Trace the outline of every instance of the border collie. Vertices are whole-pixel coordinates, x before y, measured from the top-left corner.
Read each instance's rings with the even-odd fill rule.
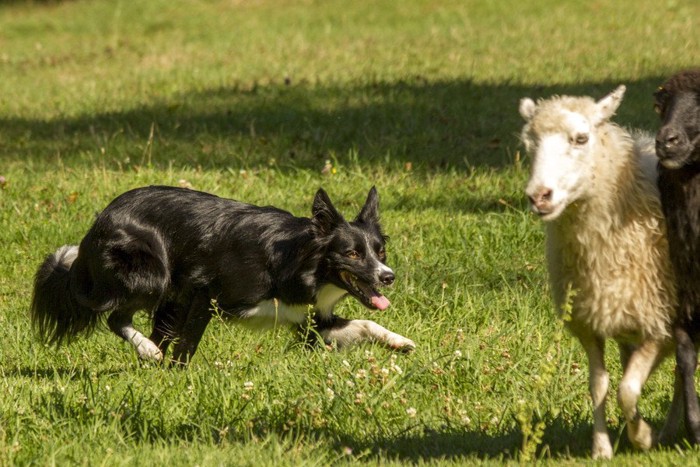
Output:
[[[385,238],[379,223],[377,190],[373,187],[355,221],[348,222],[334,207],[324,189],[319,189],[314,198],[311,218],[298,217],[274,207],[259,207],[184,188],[153,186],[131,190],[114,199],[98,217],[79,246],[65,245],[47,257],[36,274],[31,311],[32,321],[43,341],[57,345],[92,331],[106,314],[109,329],[133,345],[141,359],[161,361],[172,342],[174,363],[185,364],[192,358],[208,323],[215,313],[258,328],[285,325],[299,329],[305,336],[320,336],[325,343],[342,347],[362,341],[375,341],[397,350],[414,350],[415,343],[368,320],[348,320],[335,315],[332,308],[348,293],[370,309],[386,310],[390,303],[377,289],[393,284],[395,275],[386,264]],[[150,312],[154,328],[149,339],[133,327],[132,317],[139,310]]]

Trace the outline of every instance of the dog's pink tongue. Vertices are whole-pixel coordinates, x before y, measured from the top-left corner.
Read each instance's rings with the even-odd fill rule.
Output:
[[[390,303],[390,302],[385,296],[381,295],[376,295],[372,297],[371,298],[371,302],[373,306],[380,310],[384,310],[389,307]]]

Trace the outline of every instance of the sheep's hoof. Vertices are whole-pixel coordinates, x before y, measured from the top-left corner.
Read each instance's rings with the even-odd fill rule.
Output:
[[[654,439],[654,446],[671,446],[677,437],[678,431],[678,424],[668,424],[668,421]]]
[[[594,460],[601,459],[611,459],[613,456],[613,449],[608,436],[597,438],[594,437],[592,452],[592,457]]]
[[[637,424],[629,423],[628,426],[628,436],[633,445],[637,448],[643,450],[648,450],[654,445],[654,436],[653,429],[645,421],[640,419]]]

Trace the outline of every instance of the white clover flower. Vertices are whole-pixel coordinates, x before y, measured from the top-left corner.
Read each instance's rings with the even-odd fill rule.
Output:
[[[416,416],[417,412],[417,411],[414,407],[410,407],[406,409],[406,412],[409,418],[413,418]]]

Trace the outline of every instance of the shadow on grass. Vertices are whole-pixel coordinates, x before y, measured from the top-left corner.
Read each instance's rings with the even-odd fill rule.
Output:
[[[391,438],[366,440],[341,439],[340,449],[346,446],[358,453],[363,452],[378,459],[389,459],[416,464],[440,459],[469,461],[471,459],[505,461],[513,461],[518,460],[522,443],[521,433],[517,429],[495,436],[479,431],[446,431],[418,430],[408,434]],[[573,423],[558,418],[547,425],[542,442],[538,447],[536,459],[591,459],[592,425],[587,419]],[[615,431],[615,427],[609,427],[611,439],[616,455],[640,453],[630,442],[625,431]],[[682,434],[674,441],[680,446],[684,446],[684,438]]]
[[[90,426],[98,418],[108,425],[116,423],[126,439],[136,443],[173,444],[179,442],[246,443],[254,439],[288,439],[294,443],[301,439],[309,439],[339,453],[350,452],[359,460],[394,461],[416,464],[441,460],[469,462],[477,459],[483,461],[518,461],[522,442],[520,431],[516,427],[494,435],[478,430],[418,425],[398,433],[392,433],[391,427],[383,427],[383,433],[360,437],[343,430],[311,427],[305,423],[290,430],[285,423],[296,409],[290,407],[288,413],[267,414],[250,420],[244,413],[245,405],[237,410],[235,416],[213,413],[200,419],[171,423],[162,415],[162,410],[175,410],[156,395],[142,393],[127,387],[122,394],[109,398],[97,397],[99,384],[89,381],[106,373],[113,375],[114,370],[88,374],[83,370],[21,368],[4,372],[8,376],[20,376],[34,378],[55,379],[56,374],[82,381],[82,389],[70,396],[57,389],[41,395],[41,401],[34,406],[49,418],[59,420],[68,418]],[[592,426],[587,413],[582,413],[580,418],[565,420],[559,417],[547,423],[542,441],[537,450],[536,459],[590,459]],[[612,425],[609,429],[616,454],[639,453],[630,443],[624,430]],[[75,394],[87,394],[98,401],[88,406],[78,403]],[[680,432],[675,442],[685,450],[684,437]],[[651,424],[658,428],[662,422],[652,419]],[[216,427],[233,427],[223,432]]]
[[[477,458],[481,460],[513,460],[517,458],[521,437],[519,432],[509,432],[501,435],[491,436],[479,431],[461,431],[437,432],[426,430],[420,433],[414,433],[387,439],[375,439],[370,442],[362,441],[343,440],[343,445],[349,447],[355,453],[367,453],[370,457],[415,463],[437,459],[458,460],[465,460]]]
[[[7,116],[0,118],[0,156],[6,160],[25,160],[41,165],[59,160],[70,166],[99,164],[112,168],[128,168],[148,164],[158,167],[185,166],[219,169],[267,166],[320,170],[328,159],[341,164],[354,162],[401,166],[410,163],[416,168],[465,170],[471,167],[503,167],[514,163],[519,149],[518,136],[522,123],[517,111],[519,99],[525,96],[536,98],[560,94],[602,96],[621,83],[612,81],[562,86],[487,85],[464,81],[429,82],[417,76],[405,81],[340,87],[306,83],[250,84],[214,89],[162,99],[135,109],[45,120],[37,120]],[[651,104],[651,95],[663,76],[625,83],[629,89],[616,120],[624,125],[653,130],[658,125]]]

